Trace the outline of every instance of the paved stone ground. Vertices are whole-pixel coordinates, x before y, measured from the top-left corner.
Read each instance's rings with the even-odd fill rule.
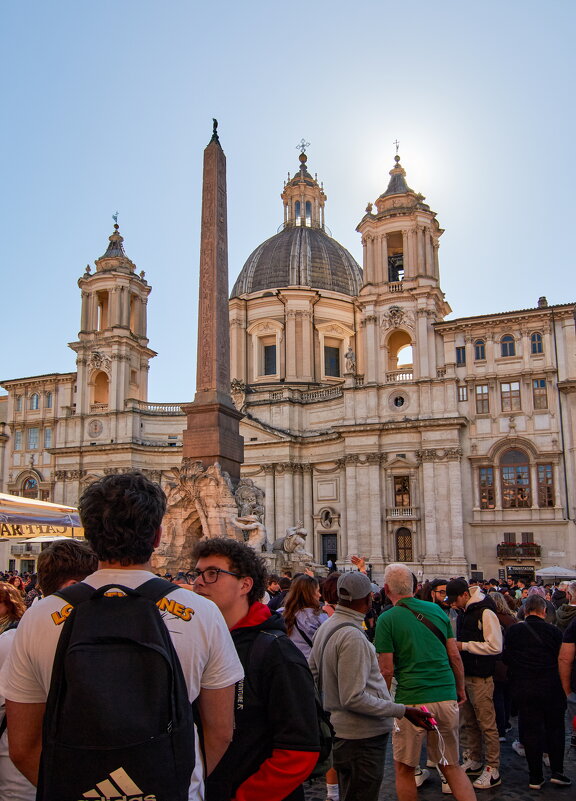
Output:
[[[525,799],[538,799],[542,801],[571,801],[576,798],[576,748],[571,748],[569,742],[569,732],[567,732],[565,764],[565,774],[574,781],[571,787],[564,788],[553,785],[547,781],[542,790],[536,791],[528,789],[528,771],[525,759],[520,757],[512,750],[511,745],[517,734],[515,727],[508,735],[508,741],[501,744],[501,766],[502,784],[490,790],[477,790],[477,798],[489,801],[525,801]],[[452,797],[441,792],[440,779],[435,770],[431,770],[430,778],[418,790],[418,801],[439,801]],[[396,796],[390,743],[387,752],[385,775],[379,797],[380,801],[394,801]],[[324,781],[316,781],[306,784],[306,801],[325,801],[326,797]],[[551,771],[544,767],[544,776],[548,779]]]

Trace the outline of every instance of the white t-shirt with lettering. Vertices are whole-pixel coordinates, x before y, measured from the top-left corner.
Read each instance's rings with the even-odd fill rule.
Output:
[[[243,670],[226,624],[218,608],[213,602],[186,589],[180,588],[169,594],[161,614],[170,634],[181,663],[191,702],[196,699],[201,689],[221,689],[237,682],[243,677]],[[55,653],[68,605],[59,597],[51,595],[31,607],[24,615],[17,629],[9,656],[0,672],[0,694],[12,701],[23,703],[45,703],[48,696]],[[155,576],[152,572],[141,570],[99,570],[84,580],[94,588],[116,584],[134,589]],[[203,801],[203,763],[197,742],[195,767],[189,793],[189,801]]]

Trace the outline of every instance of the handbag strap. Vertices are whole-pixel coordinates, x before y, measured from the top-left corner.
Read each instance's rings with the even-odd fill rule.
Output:
[[[446,646],[446,638],[439,628],[421,613],[415,611],[410,608],[400,600],[396,604],[396,606],[400,606],[408,611],[412,614],[438,638],[445,648]]]
[[[297,620],[295,619],[294,623],[295,627],[298,631],[308,646],[311,647],[313,646],[313,643],[310,637],[302,630],[298,624]]]

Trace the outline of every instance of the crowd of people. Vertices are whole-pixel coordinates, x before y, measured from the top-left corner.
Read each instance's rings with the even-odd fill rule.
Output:
[[[518,715],[518,738],[511,745],[526,760],[529,789],[541,790],[546,779],[560,788],[572,784],[564,769],[566,717],[576,746],[576,581],[541,587],[535,582],[436,578],[421,585],[406,564],[388,564],[381,587],[370,580],[362,557],[353,558],[355,570],[319,577],[311,572],[268,576],[264,559],[252,548],[234,539],[208,538],[196,543],[190,568],[159,578],[151,569],[150,557],[159,544],[166,501],[161,488],[139,473],[112,474],[86,488],[79,505],[87,543],[59,539],[39,555],[37,576],[0,575],[0,701],[5,702],[5,715],[0,715],[0,797],[9,801],[75,801],[79,798],[174,801],[303,801],[305,780],[321,777],[330,801],[377,801],[383,782],[394,782],[398,801],[416,801],[419,786],[437,769],[444,792],[464,801],[501,784],[500,749],[512,729],[511,718]],[[137,682],[144,642],[138,626],[140,612],[151,602],[157,607],[186,690],[184,702],[196,722],[189,747],[195,754],[170,767],[143,756],[115,730],[107,732],[107,721],[135,688],[121,687],[120,670],[106,673],[106,648],[120,640],[108,631],[89,645],[105,678],[86,688],[74,672],[73,627],[98,625],[105,603],[133,613],[134,644],[125,632],[122,640]],[[62,775],[46,756],[57,748],[65,716],[74,718],[77,743],[64,743],[74,757]],[[383,777],[388,740],[392,741],[394,777]],[[179,736],[173,718],[157,740]],[[161,714],[162,698],[150,698],[150,715]],[[326,748],[326,711],[331,716],[332,748]],[[97,695],[84,706],[81,692]],[[77,776],[73,764],[85,765]],[[82,592],[70,592],[80,581]]]

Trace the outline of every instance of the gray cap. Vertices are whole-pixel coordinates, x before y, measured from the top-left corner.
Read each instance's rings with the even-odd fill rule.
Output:
[[[359,572],[349,572],[340,576],[337,583],[337,591],[339,599],[350,601],[361,599],[366,597],[372,592],[372,588],[370,580],[366,574]]]

